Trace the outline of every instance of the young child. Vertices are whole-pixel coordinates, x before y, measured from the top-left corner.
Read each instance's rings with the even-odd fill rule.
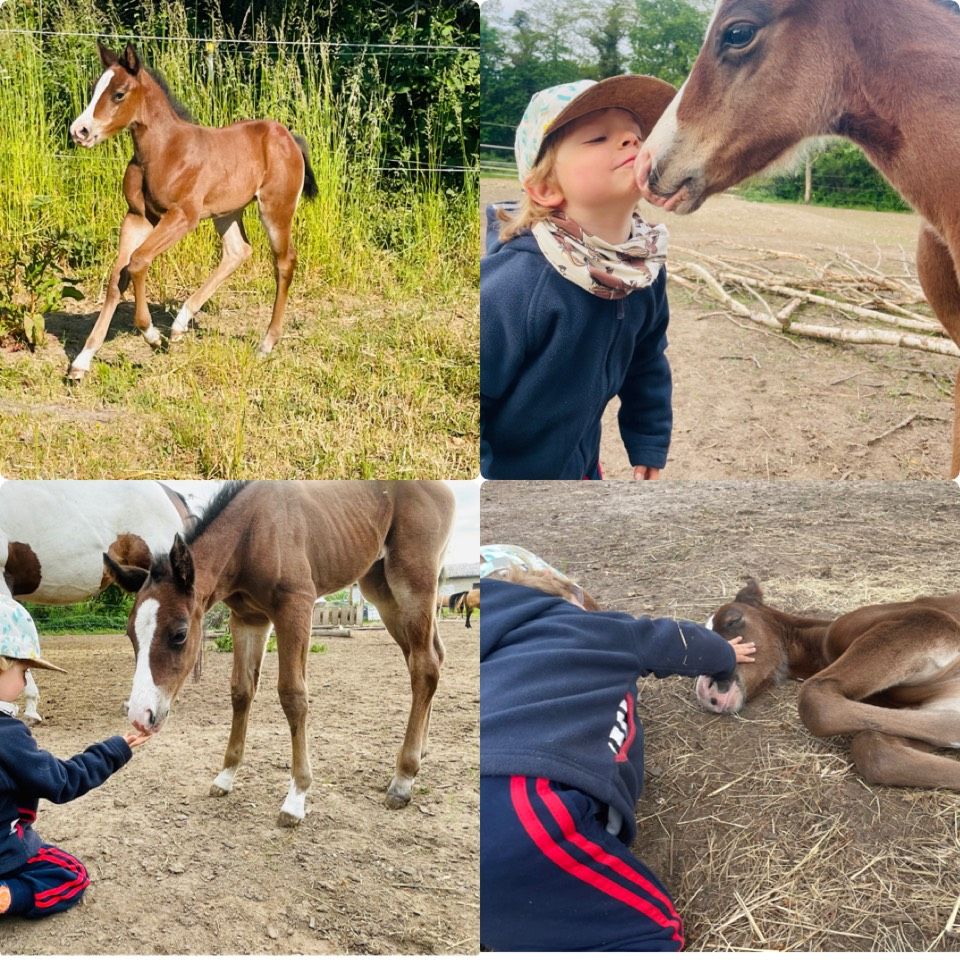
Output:
[[[739,662],[751,662],[754,646],[738,637],[728,641],[696,623],[602,611],[579,586],[529,552],[510,545],[481,546],[481,942],[489,949],[513,951],[677,951],[683,947],[683,924],[662,882],[628,849],[636,834],[635,806],[643,785],[643,733],[635,714],[638,676],[705,675],[728,679]]]
[[[0,917],[19,916],[38,918],[66,910],[78,903],[90,881],[86,869],[78,859],[58,848],[45,843],[33,829],[40,797],[56,803],[67,803],[101,784],[132,757],[131,747],[141,745],[149,735],[134,733],[114,737],[90,747],[70,760],[62,761],[40,749],[24,723],[16,718],[18,710],[14,703],[25,687],[25,671],[36,668],[65,672],[42,658],[36,628],[28,612],[13,599],[0,598]]]
[[[650,76],[620,76],[601,81],[583,80],[542,90],[531,99],[516,133],[515,153],[524,195],[520,205],[502,204],[488,208],[488,252],[481,263],[481,473],[487,479],[601,479],[600,452],[601,418],[610,399],[620,395],[619,430],[636,479],[657,479],[666,462],[672,426],[671,375],[665,352],[668,310],[665,286],[666,227],[647,225],[635,211],[641,195],[632,170],[642,141],[675,94],[673,86]]]

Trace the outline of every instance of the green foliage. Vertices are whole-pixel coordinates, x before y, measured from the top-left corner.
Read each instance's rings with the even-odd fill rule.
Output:
[[[219,652],[233,652],[233,640],[232,635],[229,631],[225,633],[212,638],[215,648]]]
[[[45,336],[44,315],[60,309],[65,299],[82,299],[82,293],[74,286],[78,281],[70,275],[74,268],[89,260],[91,244],[89,233],[70,227],[54,226],[41,210],[50,200],[45,197],[34,197],[30,204],[37,223],[29,232],[10,239],[11,247],[2,258],[4,267],[0,274],[0,330],[20,336],[32,347],[43,344]]]
[[[708,14],[686,0],[637,0],[629,34],[632,53],[630,63],[631,72],[656,76],[677,86],[681,85],[692,67],[701,46],[708,21]]]
[[[860,148],[849,142],[842,141],[833,143],[813,159],[811,202],[820,205],[896,211],[904,211],[910,208],[868,161]],[[750,199],[765,200],[769,199],[801,202],[804,196],[804,172],[802,168],[798,171],[771,177],[757,178],[746,185],[742,193]]]
[[[325,644],[317,643],[311,645],[309,649],[311,653],[318,654],[322,654],[326,652],[327,648]]]
[[[110,585],[105,591],[93,599],[76,604],[56,606],[25,603],[41,634],[122,633],[126,630],[129,613],[135,598],[114,585]]]

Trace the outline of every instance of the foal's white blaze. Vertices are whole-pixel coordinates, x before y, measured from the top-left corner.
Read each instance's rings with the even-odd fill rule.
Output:
[[[293,779],[291,777],[290,785],[287,796],[282,806],[281,811],[299,820],[303,819],[305,815],[305,803],[307,791],[298,789]]]
[[[712,630],[714,626],[714,617],[712,613],[705,623],[705,627]]]
[[[650,155],[652,163],[652,170],[655,169],[659,158],[669,151],[675,138],[677,129],[677,111],[686,86],[686,81],[678,91],[645,140],[643,146]]]
[[[96,106],[100,98],[109,85],[113,74],[112,69],[107,69],[101,76],[96,85],[90,102],[86,109],[81,113],[71,126],[70,131],[72,138],[81,145],[87,147],[93,147],[99,140],[98,122],[93,118]],[[88,133],[87,139],[79,139],[78,131],[86,126]]]
[[[169,712],[170,700],[154,683],[150,666],[150,653],[156,630],[159,601],[150,597],[140,605],[134,623],[134,628],[138,649],[137,661],[129,705],[128,718],[137,728],[148,729],[159,725]]]

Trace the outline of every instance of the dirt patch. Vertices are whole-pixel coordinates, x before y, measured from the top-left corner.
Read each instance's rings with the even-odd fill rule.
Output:
[[[673,479],[763,478],[768,479],[924,479],[946,476],[949,468],[953,378],[958,366],[952,358],[881,346],[839,345],[779,335],[739,319],[717,315],[718,304],[674,286],[669,289],[671,312],[669,355],[674,377],[674,431],[667,476]],[[712,198],[695,215],[683,217],[644,207],[645,216],[668,224],[674,249],[684,247],[683,259],[694,259],[694,253],[750,255],[759,248],[802,254],[824,263],[838,250],[884,272],[915,275],[914,248],[920,221],[915,215],[750,202],[730,194]],[[601,460],[608,479],[628,478],[631,474],[615,418],[620,401],[613,400],[605,413]],[[516,197],[518,190],[514,181],[481,180],[482,203]],[[879,439],[875,439],[913,415],[909,424]]]
[[[958,950],[958,934],[945,932],[960,891],[960,846],[956,833],[960,796],[944,791],[883,788],[863,783],[851,767],[845,739],[817,740],[798,722],[795,683],[789,682],[748,705],[740,717],[715,717],[696,709],[689,679],[641,680],[638,710],[646,735],[647,783],[637,811],[639,832],[634,849],[668,885],[687,925],[688,950]],[[671,615],[700,621],[734,594],[748,574],[761,579],[770,603],[791,611],[834,614],[868,603],[958,590],[954,543],[960,535],[960,494],[953,483],[760,483],[489,483],[482,488],[482,542],[513,542],[528,547],[573,576],[606,606],[636,615]]]
[[[229,732],[231,655],[208,652],[200,684],[188,683],[166,729],[138,751],[128,766],[98,790],[62,808],[42,801],[37,825],[44,839],[67,849],[85,862],[94,881],[80,907],[41,923],[6,921],[3,948],[11,954],[175,954],[472,953],[479,948],[478,844],[478,687],[477,632],[452,619],[440,625],[448,655],[433,709],[429,748],[409,808],[389,811],[382,801],[406,722],[411,690],[402,655],[385,631],[358,631],[350,638],[319,638],[327,652],[310,655],[312,785],[305,822],[293,831],[274,825],[289,782],[289,733],[276,693],[277,654],[268,654],[249,729],[245,759],[233,794],[217,800],[207,790],[218,770]],[[68,677],[41,677],[45,723],[34,731],[40,745],[63,757],[126,727],[119,706],[128,693],[133,670],[126,637],[48,637],[44,654],[70,671]]]

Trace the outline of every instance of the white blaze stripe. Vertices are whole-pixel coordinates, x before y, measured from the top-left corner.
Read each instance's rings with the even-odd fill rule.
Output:
[[[94,90],[90,103],[86,109],[75,121],[73,127],[85,123],[90,127],[90,132],[94,133],[93,127],[94,121],[94,113],[100,97],[109,85],[112,77],[113,71],[108,68],[101,76],[98,81]]]
[[[134,627],[138,648],[136,667],[130,699],[129,716],[131,722],[138,720],[145,723],[147,719],[147,710],[152,711],[155,717],[159,712],[160,693],[153,681],[150,665],[150,653],[156,629],[159,601],[150,597],[140,605],[135,618]]]
[[[281,811],[301,820],[305,817],[305,806],[306,790],[302,791],[297,788],[295,783],[291,777],[288,794],[282,806]]]
[[[677,111],[686,86],[685,81],[657,122],[644,144],[650,154],[654,168],[659,157],[669,150],[676,134],[677,126]]]
[[[714,618],[712,614],[705,623],[705,627],[712,630],[713,628]]]

